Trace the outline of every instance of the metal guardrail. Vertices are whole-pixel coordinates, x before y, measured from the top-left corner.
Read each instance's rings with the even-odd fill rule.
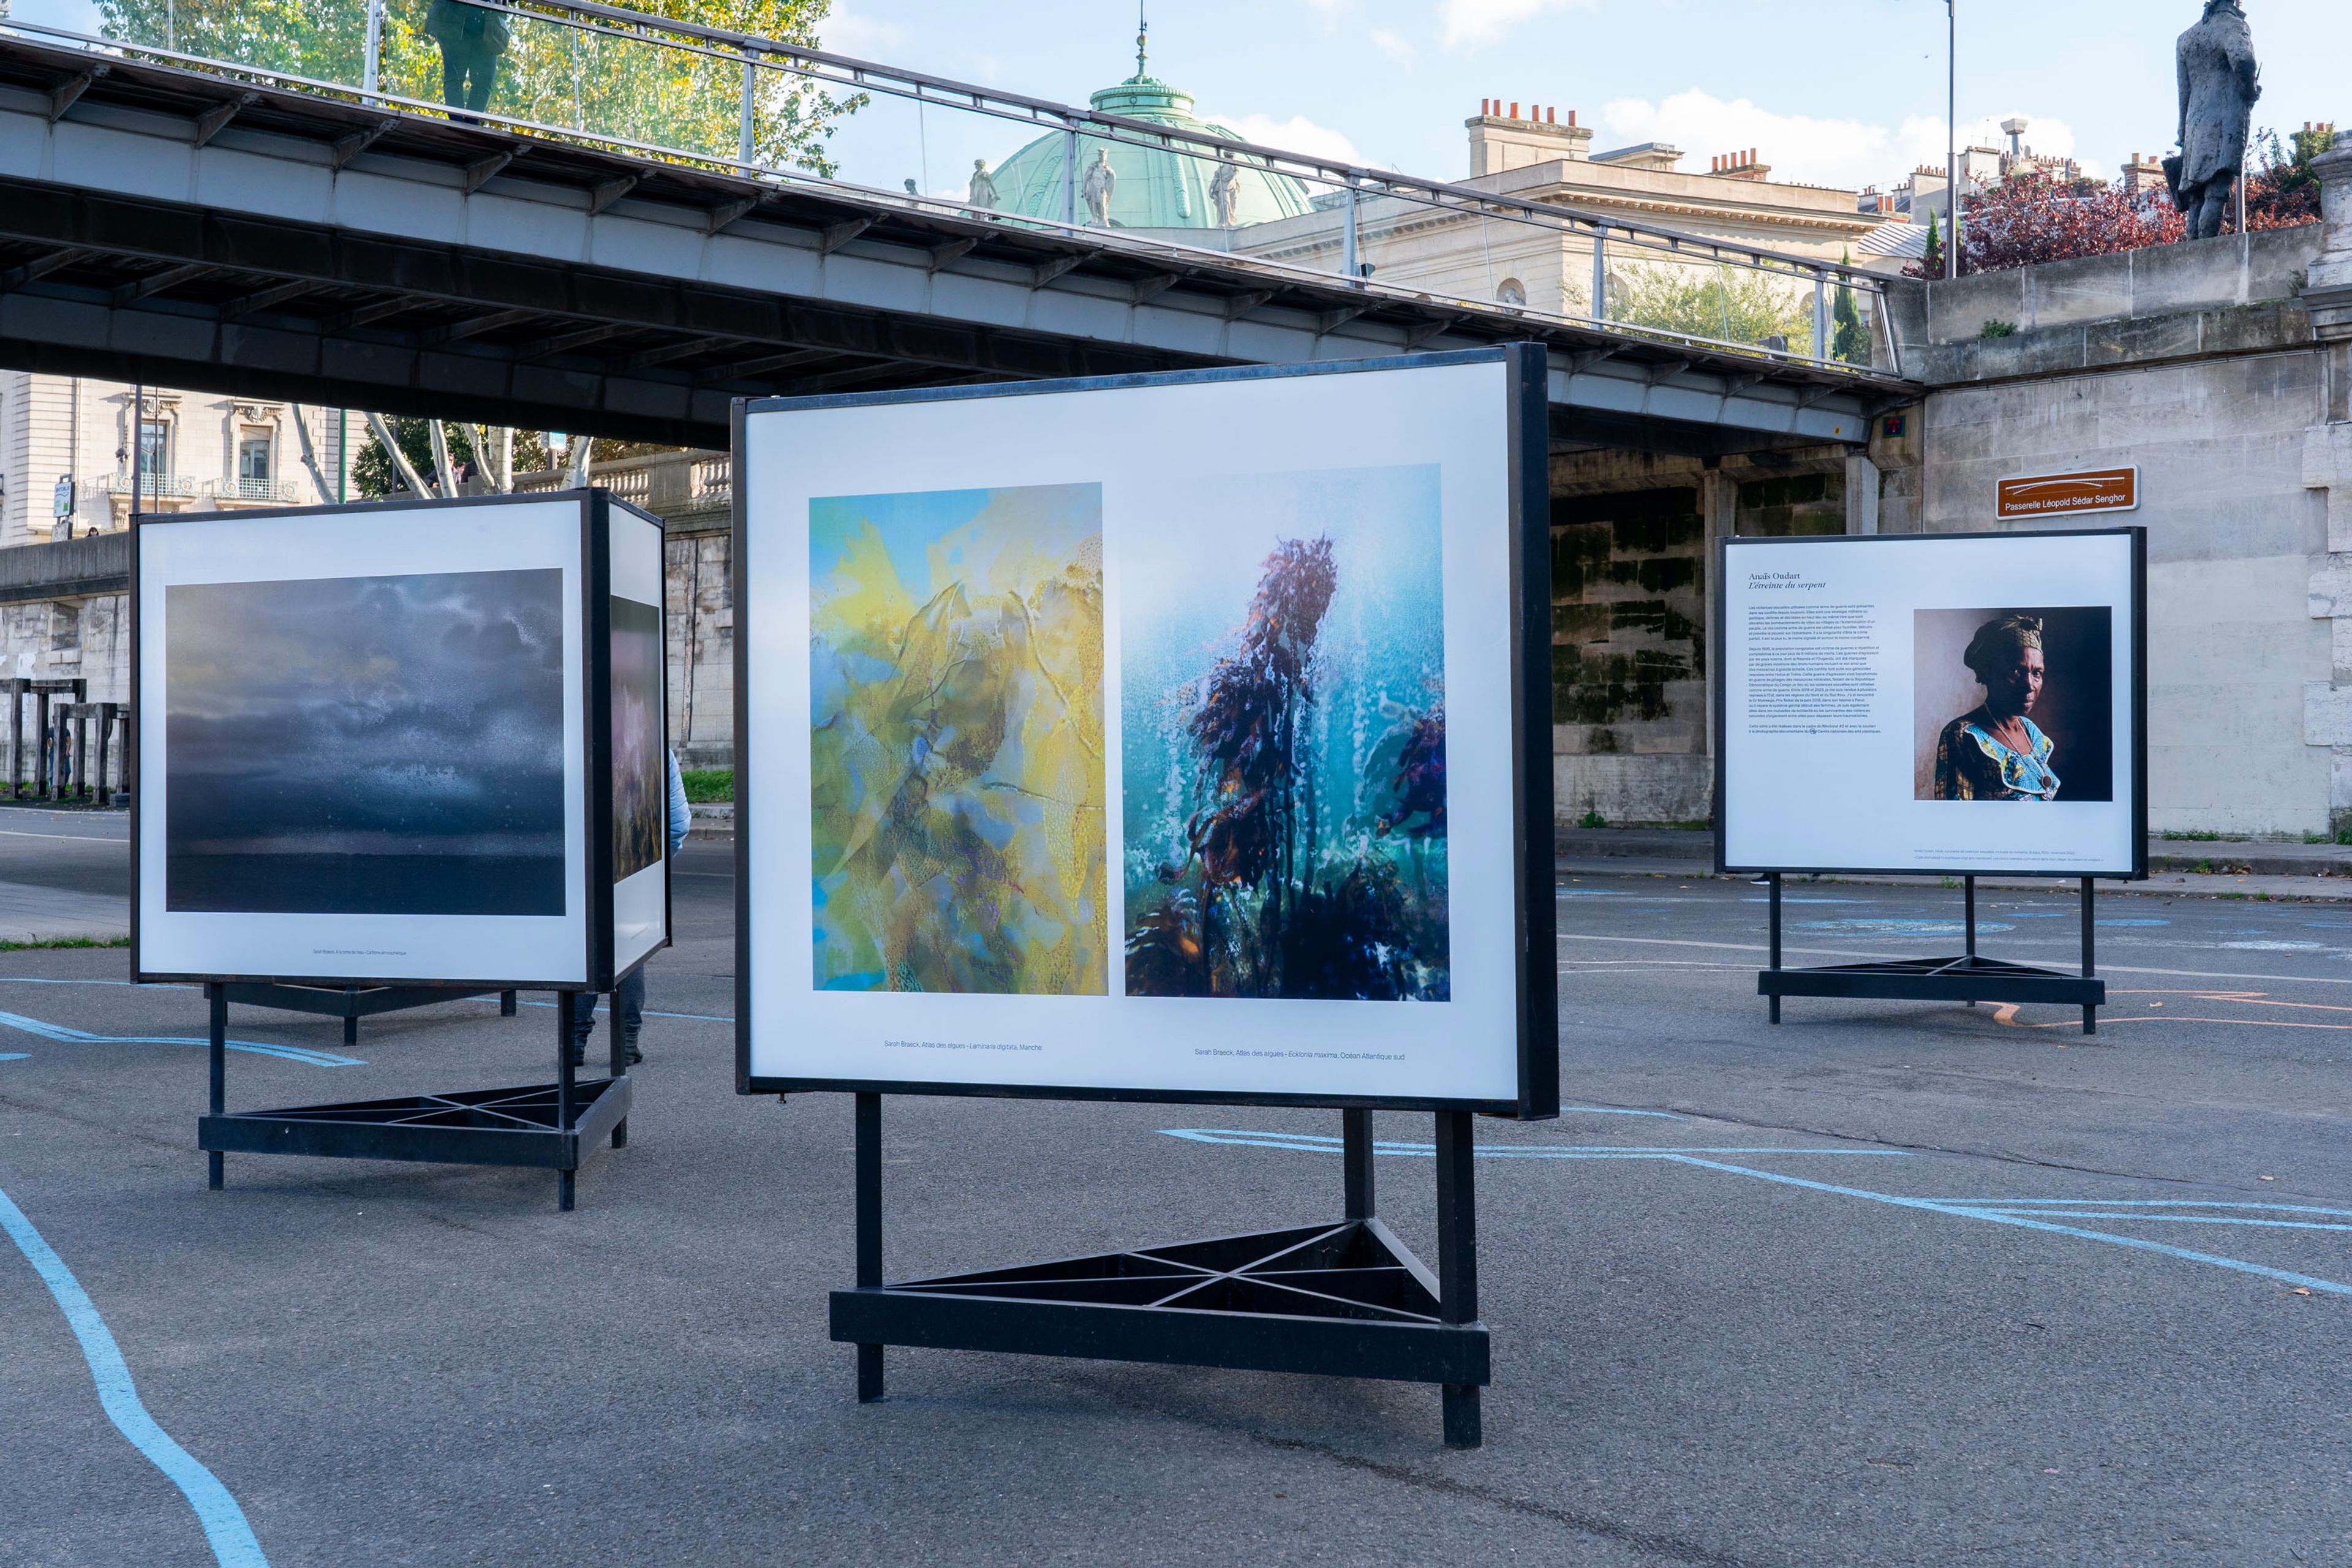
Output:
[[[835,190],[869,203],[1078,239],[1092,247],[1146,254],[1171,266],[1220,266],[1345,284],[1380,300],[1444,300],[1554,324],[1586,326],[1831,370],[1898,369],[1879,279],[1848,267],[1444,181],[1423,179],[952,80],[803,46],[582,0],[463,0],[545,46],[556,27],[572,60],[570,124],[562,123],[563,50],[534,46],[535,67],[521,88],[509,76],[505,107],[457,110],[386,80],[387,0],[327,0],[312,38],[289,39],[281,27],[233,30],[257,56],[291,54],[294,66],[348,66],[337,75],[312,75],[280,59],[184,51],[170,20],[163,38],[92,35],[0,17],[0,29],[327,94],[415,115],[457,119],[798,186]],[[1062,138],[1060,214],[1007,213],[988,205],[842,176],[821,148],[799,142],[800,166],[762,156],[762,135],[881,103],[912,110],[925,162],[937,115],[968,115]],[[1180,237],[1169,229],[1126,230],[1084,218],[1083,153],[1100,142],[1140,147],[1317,191],[1306,211]],[[1496,253],[1507,267],[1524,258],[1540,295],[1525,303],[1497,299]],[[661,79],[662,91],[614,90],[592,119],[586,87],[592,65],[601,88]],[[1432,266],[1410,254],[1450,232],[1457,259]],[[1480,293],[1463,288],[1474,228]],[[422,66],[409,59],[407,84],[429,90]]]

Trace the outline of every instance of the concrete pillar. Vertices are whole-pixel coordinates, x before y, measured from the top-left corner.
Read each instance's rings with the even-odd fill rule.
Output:
[[[2324,222],[2326,229],[2326,250],[2308,270],[2304,296],[2316,338],[2336,342],[2352,338],[2352,132],[2339,132],[2330,151],[2313,159],[2311,166],[2319,182]]]
[[[1874,535],[1879,532],[1881,475],[1876,464],[1866,455],[1856,451],[1846,458],[1845,486],[1845,531],[1851,535]]]
[[[1721,676],[1721,653],[1715,634],[1717,595],[1722,591],[1716,569],[1715,542],[1736,531],[1737,480],[1718,467],[1706,469],[1700,476],[1700,506],[1705,530],[1702,561],[1705,593],[1703,597],[1705,663],[1707,697],[1706,704],[1706,755],[1716,755],[1717,740],[1714,694]],[[1709,809],[1714,809],[1710,792]]]

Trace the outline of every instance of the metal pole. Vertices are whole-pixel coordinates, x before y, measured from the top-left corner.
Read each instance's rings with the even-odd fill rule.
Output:
[[[225,1077],[226,1005],[224,988],[218,982],[206,984],[209,1021],[209,1110],[215,1117],[225,1112]],[[215,1191],[223,1188],[225,1180],[224,1153],[214,1150],[208,1154],[208,1186]]]
[[[1064,132],[1064,172],[1062,199],[1062,220],[1067,226],[1075,226],[1076,222],[1076,194],[1078,175],[1079,140],[1075,126],[1066,126]]]
[[[1812,359],[1825,362],[1829,357],[1829,317],[1826,276],[1817,273],[1815,283],[1812,341]]]
[[[1971,875],[1964,878],[1964,894],[1966,933],[1966,955],[1973,959],[1977,952],[1977,922],[1975,878]]]
[[[1777,973],[1782,966],[1782,927],[1781,877],[1779,872],[1769,873],[1769,968]],[[1777,994],[1769,998],[1768,1021],[1775,1026],[1780,1022],[1780,998]]]
[[[1358,262],[1359,237],[1358,191],[1351,183],[1345,188],[1345,213],[1343,233],[1343,270],[1351,286],[1360,284],[1361,277]]]
[[[748,165],[753,161],[755,121],[755,68],[752,58],[747,53],[743,60],[740,95],[738,162]]]
[[[572,1107],[573,1073],[572,1065],[572,993],[554,992],[558,1068],[555,1130],[559,1136],[571,1131],[573,1122]],[[569,1213],[574,1206],[576,1166],[559,1168],[559,1209]]]
[[[1956,0],[1948,0],[1948,158],[1947,162],[1948,216],[1945,239],[1947,279],[1955,279],[1958,276],[1959,175],[1957,161],[1957,34]]]
[[[1473,1121],[1467,1111],[1440,1111],[1435,1114],[1440,1303],[1439,1319],[1444,1324],[1467,1324],[1477,1319],[1475,1254]],[[1475,1384],[1442,1384],[1444,1436],[1446,1447],[1461,1448],[1481,1446],[1480,1389]]]
[[[1370,1219],[1375,1213],[1371,1113],[1369,1110],[1343,1109],[1343,1175],[1345,1194],[1345,1216],[1351,1220]]]
[[[856,1283],[858,1289],[878,1289],[883,1282],[880,1094],[859,1091],[855,1097],[856,1150]],[[884,1397],[884,1360],[881,1343],[857,1345],[857,1397],[862,1404]]]
[[[626,1075],[625,1044],[618,986],[616,983],[608,1019],[609,1078],[616,1082]],[[625,1147],[627,1141],[627,1123],[625,1116],[616,1122],[613,1131],[611,1146],[615,1149]]]
[[[363,64],[363,92],[371,96],[378,90],[383,0],[368,0],[366,14],[366,26]]]
[[[2081,879],[2081,927],[2082,974],[2086,980],[2095,976],[2095,879],[2086,876]],[[2087,1004],[2083,1008],[2084,1035],[2095,1035],[2095,1007]]]
[[[1590,307],[1590,318],[1597,324],[1606,321],[1606,289],[1605,231],[1595,229],[1593,236],[1593,249]]]

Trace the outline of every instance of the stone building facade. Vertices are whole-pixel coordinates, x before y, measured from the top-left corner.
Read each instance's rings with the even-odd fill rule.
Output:
[[[365,433],[357,415],[319,407],[28,372],[0,372],[0,548],[75,541],[125,529],[135,499],[145,511],[173,512],[318,504],[348,495],[348,466]],[[124,596],[112,574],[115,553],[103,550],[53,551],[41,557],[58,575],[0,571],[0,676],[87,679],[92,700],[125,700],[128,639]]]

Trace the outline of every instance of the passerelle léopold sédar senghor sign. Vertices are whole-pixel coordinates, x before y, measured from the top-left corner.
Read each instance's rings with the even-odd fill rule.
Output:
[[[1998,482],[1996,513],[1999,520],[2011,521],[2135,510],[2138,505],[2137,467],[2128,467],[2100,470],[2007,479]]]

